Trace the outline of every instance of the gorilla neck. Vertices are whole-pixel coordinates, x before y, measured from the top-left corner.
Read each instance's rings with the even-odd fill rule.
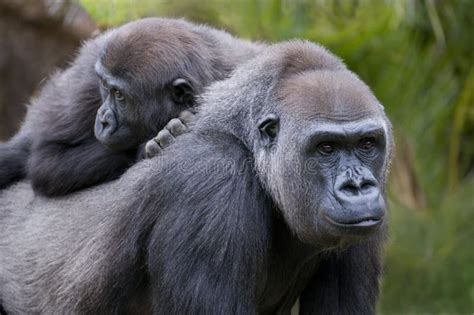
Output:
[[[302,243],[289,229],[279,214],[277,209],[275,209],[272,221],[271,250],[272,254],[269,258],[267,272],[267,278],[264,290],[260,294],[264,297],[259,310],[262,313],[272,313],[283,306],[291,308],[298,296],[304,288],[319,264],[321,249]],[[289,291],[293,293],[289,295]]]

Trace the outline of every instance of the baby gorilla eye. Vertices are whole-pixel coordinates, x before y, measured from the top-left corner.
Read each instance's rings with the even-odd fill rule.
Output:
[[[117,101],[123,101],[124,99],[124,97],[122,93],[118,90],[114,88],[113,90],[114,96]]]
[[[320,143],[322,144],[318,145],[318,150],[321,154],[325,155],[329,155],[333,153],[335,150],[334,145],[330,143]]]

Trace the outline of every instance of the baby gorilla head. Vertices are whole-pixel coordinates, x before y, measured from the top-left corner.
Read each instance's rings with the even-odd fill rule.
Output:
[[[190,26],[182,21],[154,19],[146,19],[130,23],[109,33],[106,44],[95,66],[100,85],[102,104],[97,113],[95,123],[95,136],[104,145],[115,151],[125,150],[135,147],[154,136],[171,118],[176,117],[182,110],[193,106],[195,93],[201,92],[202,88],[219,77],[218,72],[209,70],[213,67],[210,49],[200,36],[191,30]]]

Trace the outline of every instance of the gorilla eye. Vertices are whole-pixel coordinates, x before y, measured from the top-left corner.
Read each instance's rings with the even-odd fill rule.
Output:
[[[361,140],[359,147],[363,150],[365,151],[369,151],[371,150],[375,147],[375,143],[374,139],[368,138]]]
[[[329,143],[323,143],[318,146],[318,151],[323,154],[325,155],[329,155],[332,154],[335,150],[333,144]]]
[[[115,89],[114,88],[113,94],[114,92],[115,99],[119,101],[123,101],[124,100],[124,96],[123,95],[119,90]]]

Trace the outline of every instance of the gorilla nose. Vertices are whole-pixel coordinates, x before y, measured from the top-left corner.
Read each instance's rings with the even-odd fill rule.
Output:
[[[366,209],[366,211],[373,208],[378,208],[379,203],[381,196],[377,181],[369,171],[364,169],[359,169],[352,171],[346,171],[337,176],[334,188],[334,193],[336,198],[345,209],[350,209],[354,210],[359,209]]]
[[[102,127],[102,131],[114,132],[116,128],[116,120],[114,115],[112,111],[110,110],[104,110],[99,112],[98,119]]]
[[[100,124],[101,122],[102,129],[107,129],[109,126],[109,122],[108,124],[107,120],[103,119],[100,119]]]
[[[340,197],[346,197],[350,198],[352,197],[356,197],[360,195],[368,195],[378,191],[376,183],[374,180],[366,179],[357,180],[353,179],[342,182],[336,189],[336,194],[344,195]]]
[[[339,203],[341,208],[336,207],[335,211],[329,212],[326,215],[328,220],[332,225],[342,229],[350,229],[352,232],[355,228],[360,232],[365,232],[370,231],[379,226],[383,221],[385,213],[385,203],[376,180],[373,176],[371,172],[362,168],[352,170],[346,169],[337,176],[334,188],[334,196]]]

